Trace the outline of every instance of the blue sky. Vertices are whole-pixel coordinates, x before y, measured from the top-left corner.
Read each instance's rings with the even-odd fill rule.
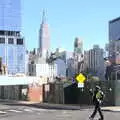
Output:
[[[103,49],[108,40],[108,21],[120,16],[120,1],[118,0],[22,0],[22,32],[24,35],[26,41],[26,45],[28,50],[31,50],[38,47],[38,32],[40,27],[42,16],[42,12],[44,8],[47,12],[47,21],[49,25],[49,28],[51,36],[51,48],[56,49],[54,48],[60,47],[64,48],[69,51],[73,51],[73,45],[75,37],[78,37],[83,40],[83,46],[84,50],[87,50],[91,48],[95,44],[99,44]]]

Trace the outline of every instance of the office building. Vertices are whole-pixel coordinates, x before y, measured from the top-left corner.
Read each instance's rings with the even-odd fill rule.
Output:
[[[21,0],[1,0],[0,3],[0,57],[2,57],[2,63],[7,66],[8,72],[8,74],[24,73],[25,71],[25,43],[24,39],[21,34]]]
[[[84,66],[85,68],[84,69],[94,75],[96,75],[100,77],[102,79],[104,79],[105,69],[104,64],[103,49],[102,49],[98,47],[100,46],[96,45],[93,47],[94,48],[84,52]]]
[[[119,40],[120,38],[120,17],[116,18],[112,20],[109,21],[109,41]]]
[[[0,29],[1,33],[3,31],[12,31],[10,32],[14,31],[18,32],[21,31],[21,0],[16,0],[18,1],[14,0],[0,0]]]
[[[114,19],[110,21],[109,22],[109,55],[110,61],[114,64],[120,64],[120,58],[119,60],[120,56],[119,58],[120,54],[120,17]]]

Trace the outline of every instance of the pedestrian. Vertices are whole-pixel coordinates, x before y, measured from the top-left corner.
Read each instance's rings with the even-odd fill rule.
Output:
[[[94,106],[95,106],[94,109],[94,110],[92,114],[89,118],[91,120],[93,120],[97,112],[99,112],[100,117],[99,120],[104,120],[104,117],[101,110],[101,106],[100,108],[102,101],[103,103],[104,94],[99,86],[96,86],[94,91],[93,92],[90,90],[91,95],[92,93],[92,98]]]

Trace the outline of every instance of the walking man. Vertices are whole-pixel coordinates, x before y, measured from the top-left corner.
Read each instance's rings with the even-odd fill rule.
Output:
[[[104,95],[104,93],[102,92],[100,87],[98,86],[96,86],[94,91],[92,91],[94,92],[90,91],[92,95],[93,103],[95,107],[93,112],[91,116],[88,118],[91,120],[93,120],[98,110],[100,116],[99,120],[104,120],[104,117],[101,110],[100,106],[103,101]]]

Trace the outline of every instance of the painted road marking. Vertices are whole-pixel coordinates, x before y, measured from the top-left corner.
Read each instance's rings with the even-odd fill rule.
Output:
[[[12,110],[8,110],[6,111],[13,112],[20,113],[24,111],[14,110],[16,109],[10,109]]]
[[[0,111],[0,114],[4,114],[8,112]]]

